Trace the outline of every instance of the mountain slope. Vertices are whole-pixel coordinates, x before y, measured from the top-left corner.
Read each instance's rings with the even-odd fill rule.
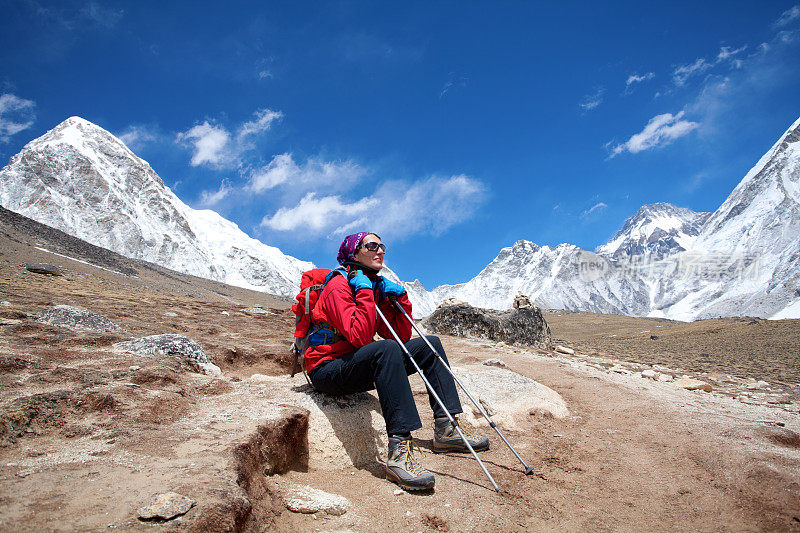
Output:
[[[148,164],[130,151],[121,141],[105,130],[79,117],[71,117],[41,137],[30,142],[0,172],[0,205],[94,244],[132,258],[149,261],[178,271],[243,287],[286,296],[294,295],[299,284],[300,273],[314,265],[286,255],[279,250],[249,237],[234,224],[212,211],[198,211],[187,206],[168,188]]]
[[[680,280],[664,291],[670,296],[656,305],[661,307],[666,315],[685,319],[704,318],[714,316],[747,315],[782,318],[799,317],[798,306],[800,299],[800,120],[799,118],[746,175],[720,207],[705,222],[688,255],[700,256],[713,263],[721,263],[726,267],[723,273],[701,284],[695,279]]]

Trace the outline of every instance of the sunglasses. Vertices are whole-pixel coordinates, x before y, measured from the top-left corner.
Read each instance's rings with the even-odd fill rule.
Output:
[[[381,251],[386,252],[386,248],[385,244],[381,243],[373,242],[370,242],[357,246],[356,251],[362,248],[366,248],[369,251],[374,252],[380,249]]]

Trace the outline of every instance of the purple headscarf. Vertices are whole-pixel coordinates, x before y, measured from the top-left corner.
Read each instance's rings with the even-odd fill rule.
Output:
[[[354,234],[348,235],[343,241],[339,249],[337,257],[337,261],[342,265],[349,261],[354,261],[354,257],[356,248],[363,238],[370,234],[377,235],[371,232],[360,232]]]

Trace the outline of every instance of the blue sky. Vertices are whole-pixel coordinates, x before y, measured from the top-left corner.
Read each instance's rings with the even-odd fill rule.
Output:
[[[466,281],[518,238],[553,246],[566,241],[590,250],[607,241],[642,204],[664,201],[699,211],[714,211],[746,173],[800,114],[800,5],[793,1],[757,2],[260,2],[57,2],[0,0],[0,160],[3,164],[25,144],[74,114],[83,117],[118,135],[155,170],[182,200],[196,208],[211,208],[237,223],[245,232],[292,255],[329,267],[344,234],[364,229],[379,232],[388,246],[387,262],[404,280],[418,278],[428,287]]]

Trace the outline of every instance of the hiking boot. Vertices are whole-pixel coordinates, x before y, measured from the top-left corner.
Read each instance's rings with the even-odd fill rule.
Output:
[[[435,421],[435,426],[433,444],[433,450],[435,453],[458,452],[470,452],[455,427],[447,418],[437,418]],[[472,435],[465,431],[463,426],[459,426],[475,452],[483,451],[489,449],[489,440],[486,436]]]
[[[404,489],[412,491],[417,490],[427,490],[433,488],[435,481],[434,475],[422,467],[415,459],[413,452],[414,447],[419,448],[411,438],[405,438],[389,437],[389,453],[385,469],[387,479],[396,483]]]

